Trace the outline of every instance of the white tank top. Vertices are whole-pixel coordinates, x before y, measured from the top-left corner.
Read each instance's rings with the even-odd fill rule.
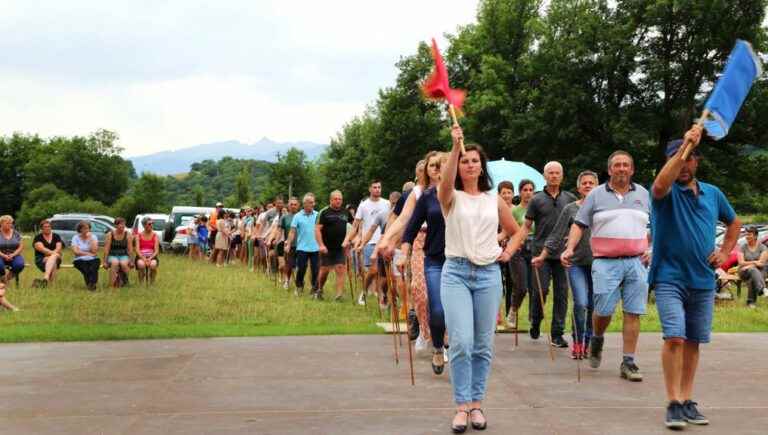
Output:
[[[445,217],[446,222],[445,241],[445,257],[461,257],[466,258],[475,265],[484,266],[495,262],[502,250],[497,241],[497,235],[499,222],[498,213],[498,198],[496,193],[491,191],[472,196],[460,190],[454,190],[452,207]]]

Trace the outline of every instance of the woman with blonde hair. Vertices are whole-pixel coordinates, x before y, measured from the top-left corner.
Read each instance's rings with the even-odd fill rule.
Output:
[[[0,279],[6,283],[13,277],[18,276],[24,268],[25,262],[22,253],[24,248],[21,234],[13,228],[14,219],[8,215],[0,216]],[[10,273],[6,273],[6,268],[10,268]]]

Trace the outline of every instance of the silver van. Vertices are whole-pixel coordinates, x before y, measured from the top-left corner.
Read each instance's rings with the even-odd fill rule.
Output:
[[[74,215],[56,215],[49,219],[53,232],[57,233],[62,239],[66,247],[71,245],[72,238],[77,234],[76,228],[79,222],[84,221],[88,221],[91,226],[91,231],[97,238],[100,246],[104,245],[106,233],[115,229],[113,225],[92,216]]]

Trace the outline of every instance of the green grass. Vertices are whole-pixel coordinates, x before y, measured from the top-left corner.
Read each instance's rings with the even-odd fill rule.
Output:
[[[31,288],[31,282],[42,275],[34,266],[28,267],[21,276],[20,289],[12,284],[7,293],[8,299],[23,310],[17,313],[0,312],[0,342],[108,340],[238,336],[265,336],[381,333],[375,324],[380,319],[374,300],[370,298],[368,308],[353,305],[347,288],[344,303],[311,301],[307,296],[296,298],[259,274],[249,272],[235,263],[225,268],[217,268],[203,262],[192,262],[183,257],[167,254],[161,257],[161,268],[156,287],[146,288],[138,285],[135,273],[130,274],[131,286],[116,290],[106,288],[107,272],[101,271],[99,290],[94,293],[86,291],[80,273],[73,269],[61,270],[56,284],[44,290]],[[744,307],[745,290],[740,301],[718,305],[715,314],[715,330],[721,332],[741,332],[768,331],[768,301],[761,298],[758,310],[749,310]],[[643,331],[660,331],[655,306],[649,305],[649,314],[642,319]],[[334,280],[332,276],[326,287],[326,296],[332,296]],[[612,332],[620,330],[620,314],[611,325]],[[25,255],[28,264],[33,262],[32,248],[28,246]],[[548,330],[551,311],[548,307],[543,330]],[[63,262],[71,263],[71,253],[67,251]],[[521,320],[528,317],[525,306],[521,312]],[[520,326],[528,327],[524,319]]]

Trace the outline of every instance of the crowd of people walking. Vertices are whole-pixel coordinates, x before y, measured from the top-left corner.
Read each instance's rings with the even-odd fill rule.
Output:
[[[563,186],[564,166],[551,160],[542,168],[546,185],[537,187],[532,181],[491,180],[487,156],[479,144],[465,144],[461,127],[453,126],[450,152],[431,151],[415,166],[415,177],[385,199],[381,180],[370,180],[367,198],[357,206],[345,205],[342,191],[331,191],[326,207],[315,211],[317,200],[313,193],[286,199],[278,196],[261,208],[244,207],[239,213],[226,210],[220,202],[211,214],[195,216],[185,225],[189,258],[223,267],[235,261],[253,271],[262,271],[300,298],[306,290],[314,300],[324,300],[324,287],[333,273],[334,302],[344,301],[346,285],[360,281],[360,294],[351,296],[356,304],[367,305],[371,296],[382,311],[391,308],[393,318],[406,320],[409,338],[415,341],[417,351],[431,350],[431,369],[439,377],[449,364],[456,411],[450,425],[457,434],[471,427],[482,431],[488,424],[482,408],[494,353],[494,333],[498,324],[518,330],[520,308],[528,295],[529,337],[538,341],[551,287],[552,311],[547,342],[554,348],[569,348],[572,359],[587,358],[592,368],[601,367],[604,335],[619,304],[623,312],[623,355],[617,370],[622,378],[635,382],[644,380],[636,354],[641,316],[645,314],[650,285],[654,290],[664,337],[662,360],[669,403],[665,423],[670,427],[708,423],[693,401],[693,382],[699,357],[698,346],[710,340],[715,287],[714,269],[724,263],[735,246],[741,225],[724,195],[715,187],[697,180],[701,127],[694,126],[682,140],[670,142],[666,164],[648,190],[632,180],[636,163],[627,151],[616,151],[606,159],[607,179],[601,184],[595,171],[583,171],[576,177],[576,196]],[[154,284],[160,265],[160,242],[146,216],[137,235],[127,230],[123,218],[115,218],[115,229],[107,234],[101,249],[88,221],[81,222],[70,244],[74,257],[72,266],[81,272],[87,289],[96,290],[101,266],[109,271],[109,286],[127,285],[131,269],[137,269],[139,282]],[[0,306],[17,311],[5,296],[8,280],[24,271],[23,236],[13,228],[13,217],[1,216],[0,223]],[[764,268],[768,259],[768,249],[757,241],[757,232],[751,229],[737,256],[741,276],[749,285],[748,303],[752,305],[765,290]],[[54,281],[61,266],[64,242],[45,220],[33,240],[35,264],[44,275],[32,285],[44,288]],[[718,221],[726,223],[725,237],[720,247],[715,246],[714,233]],[[572,322],[567,322],[569,293],[573,298]],[[572,329],[570,345],[564,334]]]

